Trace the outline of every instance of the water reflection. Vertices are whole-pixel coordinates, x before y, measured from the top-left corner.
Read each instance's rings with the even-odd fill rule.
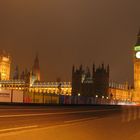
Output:
[[[140,119],[140,107],[138,106],[123,106],[122,109],[122,122],[128,122]]]

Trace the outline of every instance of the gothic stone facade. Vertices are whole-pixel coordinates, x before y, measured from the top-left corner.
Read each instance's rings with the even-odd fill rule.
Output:
[[[84,70],[82,64],[77,70],[74,65],[73,67],[72,70],[72,95],[75,96],[79,96],[77,95],[83,96],[94,97],[98,96],[99,97],[108,97],[109,85],[109,64],[108,66],[104,66],[104,64],[103,64],[97,68],[96,68],[94,64],[92,70],[92,75],[89,68],[87,66],[86,70]]]

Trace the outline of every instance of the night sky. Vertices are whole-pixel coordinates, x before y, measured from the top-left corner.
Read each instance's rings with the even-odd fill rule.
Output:
[[[71,69],[73,64],[78,65],[82,64],[85,66],[91,66],[94,61],[97,65],[103,62],[106,64],[110,64],[111,73],[110,74],[110,79],[120,82],[124,82],[126,81],[133,82],[132,48],[136,41],[136,36],[140,27],[140,0],[5,0],[1,0],[0,5],[0,49],[3,49],[9,52],[12,56],[12,70],[18,64],[21,71],[24,68],[31,68],[36,54],[38,51],[40,60],[41,74],[42,79],[46,81],[54,81],[56,78],[61,77],[62,81],[67,81],[71,80]]]

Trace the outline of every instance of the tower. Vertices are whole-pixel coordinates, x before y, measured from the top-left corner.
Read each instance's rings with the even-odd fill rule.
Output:
[[[0,79],[3,80],[9,80],[10,78],[10,73],[11,59],[10,57],[7,53],[3,52],[0,54]]]
[[[40,68],[39,64],[38,53],[35,58],[33,67],[32,72],[32,74],[35,78],[36,76],[36,81],[40,81]]]
[[[82,84],[85,78],[84,71],[82,65],[80,65],[79,69],[75,69],[75,68],[73,65],[72,72],[72,95],[75,96],[76,96],[80,93],[81,93]]]
[[[106,68],[103,63],[101,67],[100,65],[96,70],[94,65],[93,68],[93,80],[94,94],[98,95],[100,97],[104,96],[105,97],[109,96],[108,95],[109,89],[109,75],[110,69],[108,64]]]
[[[82,65],[78,68],[80,69],[75,69],[75,68],[73,65],[72,72],[72,95],[76,96],[80,93],[81,96],[95,97],[95,95],[99,95],[97,96],[102,97],[102,96],[106,97],[108,96],[109,88],[109,73],[110,69],[108,64],[107,68],[103,63],[102,66],[97,68],[96,69],[95,64],[93,64],[92,73],[92,75],[91,75],[89,67],[88,66],[86,70],[83,69]]]
[[[135,88],[134,94],[133,101],[138,102],[140,102],[140,30],[137,36],[137,41],[134,47],[133,53],[133,57],[134,69],[134,90]]]

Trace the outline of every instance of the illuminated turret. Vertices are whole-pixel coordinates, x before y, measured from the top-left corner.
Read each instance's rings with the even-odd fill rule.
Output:
[[[10,78],[10,71],[11,59],[9,55],[4,52],[3,51],[0,55],[0,79],[3,80],[9,80]]]
[[[134,89],[135,89],[133,101],[138,102],[140,102],[140,31],[137,36],[137,41],[134,47],[134,52],[133,50],[134,54],[133,52],[134,64]]]

